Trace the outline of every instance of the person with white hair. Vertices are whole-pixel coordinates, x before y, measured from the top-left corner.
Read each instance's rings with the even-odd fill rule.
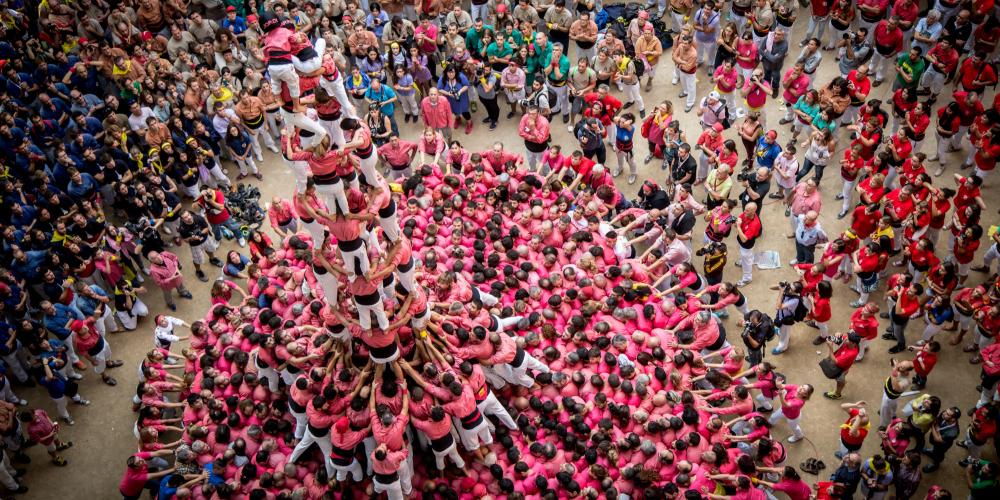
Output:
[[[921,52],[926,54],[930,49],[939,39],[943,30],[943,24],[940,22],[942,15],[940,11],[936,9],[932,9],[927,12],[926,16],[920,18],[911,32],[912,39],[912,46],[921,48]]]

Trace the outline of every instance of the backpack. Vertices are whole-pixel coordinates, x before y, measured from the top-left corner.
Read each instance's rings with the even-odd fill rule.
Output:
[[[633,53],[631,57],[631,61],[635,71],[636,78],[641,78],[644,74],[646,69],[645,66],[645,62],[637,58],[635,58]]]
[[[797,305],[793,313],[793,316],[796,321],[803,321],[808,314],[809,310],[804,304],[804,300],[800,297],[798,301]]]
[[[727,101],[724,99],[719,99],[718,112],[714,109],[709,108],[716,117],[717,121],[727,130],[732,126],[727,106]]]

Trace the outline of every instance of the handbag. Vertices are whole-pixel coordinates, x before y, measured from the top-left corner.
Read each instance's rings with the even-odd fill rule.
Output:
[[[832,357],[828,357],[820,361],[819,365],[825,376],[829,379],[835,379],[839,377],[843,374],[844,370],[840,368]]]

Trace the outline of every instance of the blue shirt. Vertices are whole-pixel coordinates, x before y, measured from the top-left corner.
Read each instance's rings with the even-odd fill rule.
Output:
[[[231,30],[234,34],[239,35],[246,31],[247,27],[246,22],[243,17],[237,16],[232,21],[228,17],[224,18],[221,24],[222,28]]]
[[[66,189],[67,194],[72,197],[78,199],[85,199],[92,195],[95,191],[100,189],[99,183],[95,180],[93,176],[85,172],[80,173],[81,178],[81,182],[78,184],[72,181],[69,182]]]
[[[59,303],[54,303],[55,314],[51,315],[46,314],[44,317],[44,326],[61,340],[65,340],[70,336],[72,332],[67,325],[72,319],[78,319],[83,320],[84,316],[69,306]]]
[[[373,88],[369,87],[365,94],[365,98],[375,102],[381,103],[396,97],[396,93],[388,86],[383,83],[380,87],[379,91],[375,92]],[[390,117],[394,116],[394,111],[395,103],[389,103],[381,106],[382,113]]]
[[[44,374],[39,377],[39,384],[43,386],[48,392],[49,396],[53,399],[58,399],[65,396],[67,382],[58,371],[52,370],[53,378],[49,380]]]
[[[759,137],[757,145],[755,149],[755,155],[758,165],[769,169],[773,168],[774,162],[781,152],[781,147],[776,142],[773,144],[767,144],[766,137]]]
[[[78,310],[86,316],[92,316],[101,303],[99,300],[79,294],[75,294],[74,304]],[[97,285],[90,285],[88,288],[99,296],[107,298],[108,296],[106,292]]]

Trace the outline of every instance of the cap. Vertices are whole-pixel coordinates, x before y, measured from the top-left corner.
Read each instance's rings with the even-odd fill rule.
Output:
[[[721,96],[718,92],[713,90],[713,91],[710,92],[708,96],[709,98],[718,100],[722,97]]]
[[[499,13],[504,13],[507,11],[507,7],[505,4],[501,4],[496,7],[496,12]]]
[[[643,29],[644,32],[653,32],[654,30],[653,26],[650,22],[649,24],[646,24]]]
[[[153,34],[149,31],[143,31],[141,34],[141,39],[144,41],[148,41],[152,39],[153,38]]]
[[[645,20],[649,19],[649,14],[648,12],[644,10],[640,10],[638,13],[638,17]]]
[[[246,22],[250,24],[256,23],[258,19],[256,15],[252,14],[251,14],[246,17]]]
[[[350,22],[352,21],[352,17],[348,15],[344,15],[343,17],[342,15],[342,21],[343,23]]]
[[[766,136],[767,138],[772,140],[776,140],[777,136],[777,132],[774,129],[767,131]]]
[[[80,332],[84,326],[85,324],[83,320],[76,319],[71,322],[70,329],[74,332]]]
[[[712,128],[717,132],[723,132],[724,128],[724,126],[719,122],[717,122],[713,124]]]
[[[226,8],[226,12],[236,12],[236,10],[235,6],[229,6]]]

